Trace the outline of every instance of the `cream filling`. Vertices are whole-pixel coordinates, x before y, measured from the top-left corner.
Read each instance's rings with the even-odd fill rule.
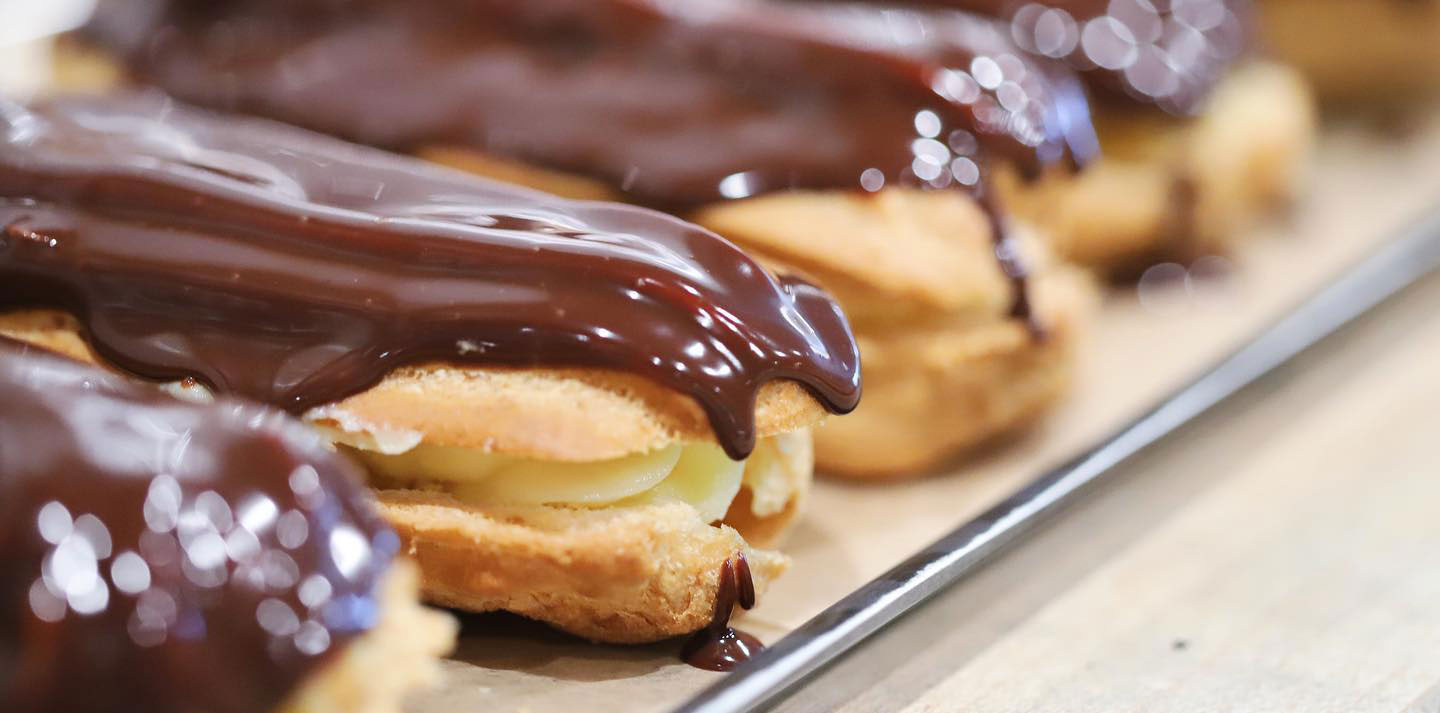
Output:
[[[676,444],[660,450],[608,460],[589,462],[562,462],[513,457],[475,449],[424,444],[420,433],[402,429],[389,429],[361,422],[337,406],[323,406],[311,410],[302,417],[331,441],[351,452],[382,480],[421,487],[438,486],[466,502],[478,505],[557,505],[579,507],[623,506],[678,501],[691,505],[706,523],[721,520],[743,486],[751,490],[751,513],[760,518],[781,513],[795,495],[795,482],[806,475],[788,473],[796,454],[808,448],[808,429],[761,439],[748,460],[732,461],[719,446],[707,443]],[[174,382],[161,387],[179,399],[203,403],[214,400],[208,389],[193,382]]]
[[[787,477],[785,455],[809,435],[807,430],[763,439],[746,461],[733,461],[717,445],[705,443],[679,444],[651,452],[602,461],[572,463],[519,458],[472,449],[422,444],[403,452],[387,454],[372,448],[371,438],[332,430],[328,435],[351,450],[380,480],[419,486],[438,486],[466,502],[479,505],[554,505],[578,507],[611,507],[678,501],[691,505],[705,522],[716,522],[724,516],[743,485],[752,490],[752,512],[761,518],[782,512],[793,495],[792,478]]]

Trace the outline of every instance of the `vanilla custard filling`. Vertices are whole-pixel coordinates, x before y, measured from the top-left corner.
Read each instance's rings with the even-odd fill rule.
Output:
[[[752,511],[761,518],[783,511],[794,490],[784,455],[804,445],[808,430],[762,439],[746,461],[732,461],[719,446],[708,443],[677,444],[656,451],[596,462],[556,462],[487,453],[476,449],[420,444],[402,452],[388,454],[366,446],[375,445],[338,431],[329,434],[361,460],[380,481],[421,487],[437,487],[468,503],[479,505],[554,505],[580,507],[628,506],[670,501],[687,502],[707,523],[722,519],[744,484],[752,491]]]

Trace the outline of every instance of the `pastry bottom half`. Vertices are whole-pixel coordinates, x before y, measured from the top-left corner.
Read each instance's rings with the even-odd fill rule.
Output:
[[[616,643],[643,643],[693,632],[709,624],[714,613],[720,569],[727,560],[745,557],[761,600],[771,581],[789,568],[789,558],[769,547],[778,543],[802,510],[814,467],[808,430],[763,439],[746,465],[746,482],[719,497],[728,503],[717,517],[701,501],[713,499],[698,494],[708,486],[690,487],[687,496],[633,496],[608,504],[574,505],[476,501],[448,482],[373,475],[383,514],[400,534],[409,555],[424,565],[424,597],[431,602],[468,611],[510,611],[591,640]],[[757,478],[749,475],[762,467],[768,474]]]

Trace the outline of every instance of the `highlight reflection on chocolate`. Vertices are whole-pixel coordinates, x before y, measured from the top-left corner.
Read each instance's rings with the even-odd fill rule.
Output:
[[[9,713],[255,713],[273,710],[304,678],[374,624],[378,611],[376,584],[400,544],[374,513],[355,472],[303,428],[268,409],[227,400],[212,406],[192,405],[68,360],[0,338],[0,584],[0,699]]]
[[[641,208],[557,199],[269,123],[226,118],[185,109],[153,96],[60,99],[0,114],[0,309],[59,308],[80,316],[88,339],[102,357],[120,368],[157,381],[196,377],[213,387],[298,412],[361,392],[398,366],[435,362],[532,367],[594,367],[632,371],[694,398],[707,412],[721,445],[737,460],[754,448],[754,400],[759,387],[777,378],[799,381],[836,413],[852,410],[859,398],[859,355],[844,317],[824,292],[798,278],[774,277],[733,245],[696,226]]]

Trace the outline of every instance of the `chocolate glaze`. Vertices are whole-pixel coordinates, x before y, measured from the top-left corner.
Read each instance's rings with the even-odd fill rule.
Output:
[[[59,357],[0,339],[0,626],[0,699],[9,713],[261,713],[274,709],[309,675],[375,623],[378,612],[377,581],[399,547],[399,539],[379,521],[352,468],[283,414],[235,400],[199,407]]]
[[[763,644],[753,636],[728,626],[735,605],[749,611],[755,604],[755,589],[747,559],[741,552],[733,559],[728,559],[723,563],[719,574],[714,613],[707,627],[693,634],[682,647],[681,658],[694,667],[714,671],[728,671],[763,650]]]
[[[783,189],[980,186],[996,160],[1032,177],[1056,162],[1078,166],[1097,152],[1082,87],[1057,61],[1028,58],[1009,39],[1003,23],[967,14],[880,10],[864,6],[717,0],[677,3],[655,0],[440,0],[420,3],[395,0],[110,0],[87,31],[91,38],[124,55],[137,75],[189,101],[272,117],[366,143],[403,150],[446,144],[604,179],[632,201],[673,211]],[[988,202],[1002,266],[1015,283],[1014,315],[1030,318],[1023,272],[993,200]]]
[[[0,308],[55,307],[81,316],[90,344],[112,364],[149,379],[196,378],[213,387],[298,412],[360,392],[398,366],[434,362],[535,367],[592,367],[632,371],[697,399],[727,452],[738,460],[754,447],[755,393],[771,379],[796,379],[836,413],[852,410],[859,398],[858,353],[844,316],[823,291],[797,278],[775,278],[731,244],[700,228],[643,208],[557,199],[265,122],[229,119],[175,106],[155,95],[107,98],[64,98],[0,115]]]
[[[932,5],[982,13],[1009,21],[1014,42],[1032,54],[1065,61],[1104,96],[1121,97],[1179,114],[1196,114],[1214,86],[1247,48],[1252,9],[1249,0],[970,0],[908,0],[915,4]]]
[[[114,0],[103,4],[88,36],[121,53],[139,76],[192,103],[268,116],[369,144],[401,150],[444,143],[605,179],[633,201],[674,210],[787,188],[859,188],[868,169],[887,184],[932,186],[975,183],[974,158],[1000,158],[1033,175],[1052,162],[1090,156],[1096,148],[1083,93],[1069,76],[1020,57],[999,22],[958,14],[931,18],[914,13],[738,0],[526,0],[434,0]]]

